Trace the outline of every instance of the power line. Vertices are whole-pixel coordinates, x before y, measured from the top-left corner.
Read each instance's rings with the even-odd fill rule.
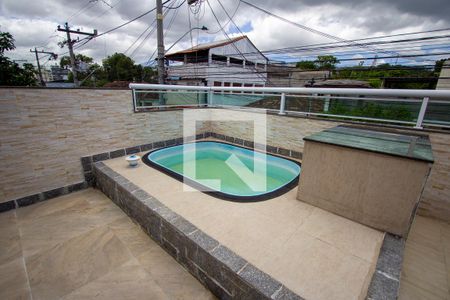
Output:
[[[130,57],[133,57],[141,48],[146,40],[155,32],[156,28],[156,25],[145,37],[130,55]],[[178,11],[176,9],[174,13],[172,16],[172,18],[168,26],[164,32],[164,35],[169,30],[176,16]],[[168,14],[170,10],[167,7],[163,14],[165,19]],[[156,23],[156,18],[153,23]],[[174,1],[177,2],[177,1],[178,0]]]
[[[355,44],[355,46],[363,47],[367,47],[370,49],[370,47],[362,45],[360,45],[351,41],[329,34],[301,24],[294,22],[283,17],[277,15],[257,6],[244,0],[239,0],[242,2],[269,15],[288,23],[295,26],[310,32],[313,33],[326,37],[330,39],[333,39],[337,41],[346,43]],[[375,48],[370,50],[376,52],[390,53],[399,54],[397,53],[388,51],[380,50]]]
[[[185,0],[178,5],[174,7],[172,6],[173,7],[165,6],[163,5],[164,8],[171,9],[177,9],[183,5],[183,4],[187,1]]]
[[[206,2],[208,5],[215,19],[219,26],[222,30],[222,32],[227,39],[227,40],[231,42],[232,47],[240,54],[245,61],[246,59],[244,55],[238,48],[234,43],[227,33],[223,28],[220,23],[220,22],[208,0],[206,0]],[[242,35],[242,33],[239,28],[238,28],[241,33]],[[229,16],[227,12],[228,18]],[[267,78],[264,79],[267,80]],[[234,23],[232,20],[231,21]]]
[[[156,7],[152,9],[148,11],[147,11],[136,17],[120,25],[110,29],[96,36],[97,38],[104,35],[108,34],[125,26],[147,15],[157,9],[156,8]],[[171,1],[172,0],[167,0],[163,2],[163,5]]]
[[[406,33],[397,34],[371,37],[348,40],[351,42],[355,42],[367,40],[378,39],[393,37],[399,36],[412,35],[428,33],[436,32],[449,31],[450,29],[450,28],[445,28],[441,29],[437,29],[425,31],[412,32]],[[281,48],[270,50],[269,51],[281,51],[287,49],[298,48],[302,49],[303,48],[309,48],[317,46],[330,46],[338,44],[340,44],[343,42],[335,42],[331,43],[326,43],[312,44],[303,46],[295,47],[289,47]],[[263,53],[268,52],[266,51],[260,51]]]
[[[216,31],[214,32],[208,32],[206,33],[212,34],[216,34],[221,31],[229,24],[236,14],[240,6],[241,2],[242,1],[238,1],[238,3],[233,13],[227,22]]]
[[[156,27],[154,26],[156,22],[156,18],[155,20],[153,20],[151,24],[145,29],[131,45],[122,53],[126,54],[137,42],[149,29],[153,27],[153,29],[149,32],[152,33]]]
[[[75,17],[79,15],[86,10],[93,7],[94,5],[98,3],[98,0],[88,0],[86,4],[84,5],[77,11],[70,16],[69,16],[67,20],[70,21]]]

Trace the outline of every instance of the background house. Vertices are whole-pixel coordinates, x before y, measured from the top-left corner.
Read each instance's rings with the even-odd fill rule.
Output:
[[[238,86],[251,87],[255,86],[260,87],[265,86],[267,82],[267,68],[268,60],[245,35],[236,38],[197,45],[197,46],[171,54],[166,55],[167,67],[167,82],[170,84],[178,84],[216,86]]]

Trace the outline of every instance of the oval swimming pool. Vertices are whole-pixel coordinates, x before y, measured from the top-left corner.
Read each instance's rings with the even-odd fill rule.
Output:
[[[300,163],[287,159],[221,142],[202,141],[159,149],[146,154],[143,158],[144,163],[157,169],[199,190],[222,199],[248,202],[266,200],[281,195],[297,185],[301,168]]]

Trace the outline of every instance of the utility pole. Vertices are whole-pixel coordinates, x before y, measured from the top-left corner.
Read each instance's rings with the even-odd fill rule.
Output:
[[[157,32],[157,41],[158,63],[158,80],[159,84],[164,84],[165,82],[165,65],[164,61],[165,51],[164,47],[163,24],[162,1],[163,0],[156,0],[156,10]]]
[[[77,67],[75,57],[73,50],[73,45],[79,41],[80,40],[72,40],[70,36],[70,32],[71,33],[79,35],[86,35],[91,37],[91,38],[97,35],[97,30],[94,30],[93,33],[83,32],[81,32],[78,28],[75,32],[75,30],[70,30],[70,28],[67,22],[66,22],[63,29],[58,24],[57,30],[59,31],[66,32],[67,36],[67,40],[63,43],[63,45],[67,43],[69,50],[71,65],[74,82],[75,86],[77,87],[79,86],[79,82],[77,76]]]
[[[40,65],[38,53],[47,54],[51,55],[50,59],[56,59],[58,55],[52,52],[47,52],[42,50],[40,51],[39,52],[35,46],[34,50],[30,49],[30,52],[34,52],[36,57],[37,66],[38,68],[39,80],[42,86],[45,86],[45,82],[44,82]]]

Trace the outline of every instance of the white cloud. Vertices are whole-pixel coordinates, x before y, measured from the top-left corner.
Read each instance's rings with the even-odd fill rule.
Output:
[[[427,2],[416,0],[405,0],[393,1],[381,0],[376,2],[367,0],[356,1],[346,0],[338,2],[327,0],[295,0],[273,1],[263,0],[259,1],[249,0],[253,3],[290,20],[345,39],[350,39],[387,34],[432,29],[442,27],[449,27],[450,6],[443,0],[431,0]],[[154,0],[106,0],[113,8],[100,1],[43,0],[39,1],[19,0],[3,0],[0,4],[0,30],[12,32],[16,41],[17,50],[12,53],[11,57],[34,61],[34,57],[29,48],[43,47],[47,50],[62,53],[68,50],[58,48],[57,42],[65,38],[63,32],[55,32],[56,26],[68,20],[72,26],[90,32],[95,28],[101,33],[127,21],[154,7]],[[250,21],[253,29],[247,34],[257,47],[262,50],[273,49],[333,41],[269,16],[241,2],[233,19],[238,26],[242,26]],[[75,52],[91,56],[99,63],[107,55],[125,51],[152,22],[156,15],[152,13],[112,33],[93,40]],[[166,30],[165,43],[167,48],[189,30],[188,6],[185,2],[178,10],[170,10],[164,21],[166,28],[176,13],[170,30]],[[216,31],[220,28],[205,1],[198,15],[189,12],[192,27],[208,26],[210,32]],[[140,43],[139,41],[127,54],[133,53],[133,59],[140,63],[147,61],[156,48],[156,31],[143,43],[138,51],[132,52]],[[226,24],[228,17],[219,4],[218,0],[208,0],[222,25]],[[220,40],[226,37],[220,32],[213,36],[202,31],[193,31],[194,45],[198,38]],[[238,0],[221,1],[230,16],[239,4]],[[191,46],[189,34],[173,48],[173,52]],[[174,6],[183,0],[174,0],[167,5]],[[230,21],[224,28],[228,30],[234,26]]]

